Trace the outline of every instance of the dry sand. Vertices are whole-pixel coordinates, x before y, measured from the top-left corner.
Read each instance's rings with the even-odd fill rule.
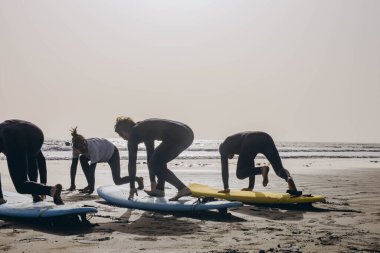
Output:
[[[74,202],[97,207],[99,212],[90,218],[91,226],[69,222],[52,226],[48,222],[0,219],[0,251],[15,252],[182,252],[260,252],[335,252],[380,252],[380,193],[378,180],[380,179],[380,161],[341,159],[299,160],[284,160],[284,163],[293,175],[299,188],[305,193],[326,195],[328,203],[314,204],[313,208],[262,206],[247,206],[230,210],[231,217],[224,217],[215,212],[199,214],[163,214],[115,207],[107,204],[94,193],[90,196],[74,192],[64,192],[63,197],[66,204]],[[221,187],[219,160],[179,160],[170,165],[174,172],[186,183],[195,182]],[[62,183],[66,189],[69,185],[69,171],[70,161],[48,161],[48,184]],[[260,185],[261,177],[256,178],[256,190],[263,191],[284,192],[287,184],[277,177],[271,169],[269,185],[265,189]],[[112,184],[110,170],[106,164],[102,164],[97,167],[96,178],[96,186]],[[15,191],[7,170],[6,161],[0,161],[3,190]],[[237,180],[234,174],[234,161],[230,169],[231,187],[246,187],[248,182]],[[78,167],[77,188],[85,186],[84,176]],[[146,165],[141,162],[137,172],[148,180]],[[166,191],[168,196],[176,194],[174,189],[168,184]],[[123,174],[127,173],[127,162],[122,160]]]

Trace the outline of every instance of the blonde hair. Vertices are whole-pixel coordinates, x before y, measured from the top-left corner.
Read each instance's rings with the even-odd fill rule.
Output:
[[[115,132],[119,133],[121,131],[125,131],[129,132],[131,129],[136,123],[129,117],[119,116],[118,118],[117,116],[116,122],[114,128],[115,128]]]
[[[70,131],[72,138],[72,144],[74,148],[78,148],[78,147],[82,146],[83,142],[85,142],[85,140],[84,136],[81,135],[77,133],[77,127],[73,128],[71,128]]]

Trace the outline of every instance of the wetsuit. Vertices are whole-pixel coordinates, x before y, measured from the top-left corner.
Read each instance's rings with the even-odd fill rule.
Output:
[[[37,176],[36,162],[43,163],[44,159],[40,150],[42,146],[44,139],[43,133],[40,128],[29,122],[21,120],[7,120],[0,124],[0,151],[4,153],[7,159],[8,166],[10,175],[17,192],[24,194],[41,195],[49,195],[52,187],[43,185],[32,181],[37,181]],[[46,173],[41,176],[41,182],[46,181]],[[2,194],[0,187],[0,197],[3,197]]]
[[[163,191],[165,182],[170,183],[178,189],[181,189],[186,186],[177,178],[173,172],[168,169],[167,163],[174,159],[182,152],[192,144],[194,137],[193,131],[186,125],[179,122],[161,119],[148,119],[137,123],[132,129],[128,140],[129,160],[129,174],[131,178],[131,188],[135,188],[136,165],[138,146],[139,143],[144,143],[146,147],[149,173],[151,182],[155,181],[155,175],[158,179],[156,189]],[[162,142],[155,148],[154,144],[155,139]]]
[[[37,153],[36,159],[32,159],[28,160],[28,176],[30,181],[37,182],[38,176],[40,176],[40,183],[46,185],[47,181],[47,177],[46,160],[44,156],[41,151]]]
[[[280,177],[286,180],[290,177],[290,173],[283,167],[278,151],[273,140],[269,134],[262,132],[241,132],[228,137],[226,139],[220,146],[219,149],[221,157],[222,169],[222,175],[224,187],[225,189],[229,188],[228,181],[228,155],[239,155],[236,173],[237,178],[242,179],[249,177],[253,179],[255,175],[261,174],[261,169],[256,167],[255,166],[254,160],[258,153],[263,154],[271,164],[276,174]],[[252,184],[255,184],[253,180]],[[253,185],[249,186],[253,188]]]
[[[130,182],[130,178],[128,176],[124,177],[120,177],[120,156],[117,147],[105,139],[95,138],[87,138],[88,153],[79,155],[78,151],[73,149],[73,158],[71,168],[71,185],[75,187],[75,177],[77,168],[78,158],[88,183],[89,188],[90,192],[94,190],[95,182],[95,171],[97,163],[102,162],[107,162],[110,166],[114,183],[117,185],[125,184]]]

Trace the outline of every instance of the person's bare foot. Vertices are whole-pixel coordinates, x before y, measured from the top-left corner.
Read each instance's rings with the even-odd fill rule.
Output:
[[[175,196],[169,199],[169,201],[176,201],[180,198],[186,196],[191,196],[192,194],[191,190],[187,187],[185,187],[178,191],[178,192]]]
[[[61,198],[62,185],[60,184],[58,184],[52,187],[50,192],[50,196],[53,197],[54,203],[57,205],[62,205],[64,204]]]
[[[138,177],[136,180],[138,184],[138,188],[136,189],[140,190],[144,189],[144,184],[143,177]]]
[[[165,196],[165,192],[162,190],[155,189],[154,191],[150,191],[146,190],[145,191],[149,196],[154,197],[163,197]]]
[[[269,180],[268,175],[269,171],[269,167],[267,166],[263,166],[262,168],[261,166],[261,171],[263,179],[263,183],[262,181],[264,187],[266,187],[268,184]]]

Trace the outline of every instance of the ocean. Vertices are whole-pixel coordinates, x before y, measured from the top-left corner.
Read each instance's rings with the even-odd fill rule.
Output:
[[[319,143],[297,142],[278,142],[276,144],[282,159],[316,159],[345,158],[368,159],[372,159],[376,160],[380,159],[380,144],[358,143]],[[178,157],[181,159],[220,159],[218,148],[222,140],[194,140],[193,144]],[[72,149],[69,140],[51,139],[46,139],[42,148],[43,153],[47,160],[70,160],[72,157]],[[127,142],[119,138],[106,138],[111,142],[119,149],[122,161],[128,159]],[[146,159],[145,145],[139,145],[138,160],[142,160]],[[0,159],[5,159],[4,155],[0,153]]]

